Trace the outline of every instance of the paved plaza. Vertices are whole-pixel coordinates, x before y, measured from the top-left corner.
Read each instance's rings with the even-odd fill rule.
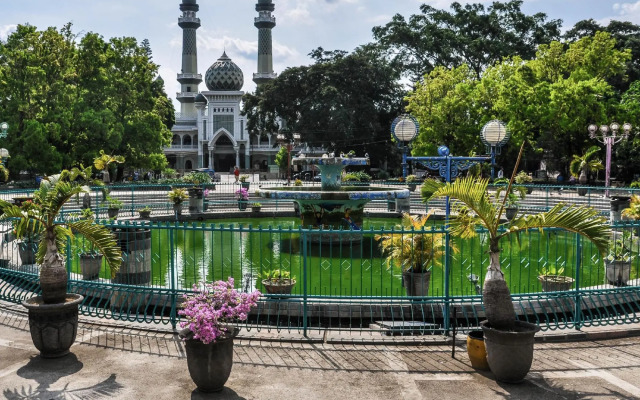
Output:
[[[429,337],[420,345],[386,343],[382,340],[373,342],[370,336],[350,335],[334,335],[310,342],[272,340],[277,336],[287,336],[284,332],[242,332],[243,338],[236,342],[232,374],[223,392],[207,395],[197,392],[188,374],[184,348],[176,334],[168,327],[114,323],[82,317],[72,355],[52,360],[41,359],[31,341],[26,315],[20,305],[0,303],[0,392],[3,399],[272,399],[368,399],[619,399],[640,398],[640,338],[635,336],[640,330],[638,325],[592,328],[581,331],[556,331],[539,335],[532,370],[523,384],[498,384],[490,372],[481,372],[471,369],[462,336],[456,342],[456,355],[453,359],[450,339],[443,337]]]

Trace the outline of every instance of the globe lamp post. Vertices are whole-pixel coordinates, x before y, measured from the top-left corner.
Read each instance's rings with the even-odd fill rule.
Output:
[[[609,189],[610,183],[611,162],[612,156],[612,149],[613,145],[627,139],[632,128],[632,124],[626,123],[622,126],[623,134],[619,134],[620,126],[617,122],[614,122],[609,125],[604,124],[598,127],[597,125],[593,124],[589,125],[588,129],[590,134],[590,137],[599,141],[606,146],[606,156],[605,179],[605,187]],[[609,193],[606,189],[606,196],[608,197]]]
[[[491,120],[483,126],[481,133],[481,139],[491,156],[491,179],[493,180],[495,176],[495,158],[501,151],[501,147],[507,143],[510,137],[510,132],[506,125],[502,121],[496,120]]]
[[[407,154],[409,145],[416,137],[419,131],[419,125],[415,118],[409,115],[405,114],[394,119],[391,128],[391,133],[398,142],[398,146],[402,149],[403,155],[402,162],[403,174],[403,178],[407,178]]]

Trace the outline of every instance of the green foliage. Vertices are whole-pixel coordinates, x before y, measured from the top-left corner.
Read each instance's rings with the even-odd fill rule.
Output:
[[[80,163],[88,165],[98,156],[97,149],[125,156],[130,167],[148,168],[162,164],[158,158],[171,136],[168,126],[173,123],[173,105],[164,91],[162,81],[157,79],[158,66],[151,61],[146,48],[131,37],[114,38],[107,41],[95,32],[79,35],[72,32],[71,23],[58,30],[51,28],[40,30],[30,25],[20,25],[0,45],[0,91],[3,95],[3,111],[11,127],[5,145],[12,155],[10,167],[15,171],[28,171],[32,173],[52,173]]]
[[[634,181],[630,184],[630,188],[634,188],[636,189],[640,188],[640,180],[635,180],[637,181]]]
[[[290,131],[300,133],[302,140],[312,146],[319,146],[334,142],[336,148],[353,147],[360,154],[369,153],[373,162],[392,161],[396,158],[388,156],[397,151],[389,139],[389,127],[394,118],[402,112],[404,90],[399,81],[399,73],[375,46],[362,46],[350,53],[342,51],[326,51],[320,47],[309,54],[315,62],[311,65],[288,68],[270,82],[259,86],[254,94],[245,94],[243,113],[247,118],[247,129],[254,135],[275,131],[273,121],[276,115],[285,120]],[[282,168],[286,168],[287,161],[286,150],[281,150],[276,157],[276,163]]]
[[[408,175],[406,178],[406,182],[409,183],[414,183],[418,181],[418,180],[417,176],[412,174],[413,175]]]
[[[390,269],[394,264],[403,271],[424,272],[430,269],[433,265],[442,267],[442,259],[445,253],[445,234],[435,233],[427,229],[427,224],[430,214],[413,216],[403,212],[402,224],[395,227],[393,231],[382,235],[376,235],[375,239],[379,241],[382,252],[386,257],[385,261]],[[457,252],[457,247],[451,247],[452,251]]]
[[[251,203],[251,207],[262,207],[262,204],[258,202],[253,202],[255,203]]]
[[[148,212],[152,211],[152,208],[150,206],[146,206],[137,210],[140,213],[144,212]]]
[[[110,209],[118,209],[122,208],[123,204],[122,201],[121,201],[116,198],[109,196],[108,195],[106,199],[107,207]]]
[[[302,181],[300,179],[296,179],[294,182],[294,186],[298,186],[298,187],[303,185]]]
[[[239,177],[239,181],[242,182],[246,182],[248,180],[249,176],[250,175],[240,175]]]
[[[640,195],[632,195],[630,201],[630,206],[621,211],[621,216],[637,221],[640,220]]]
[[[345,182],[360,182],[360,180],[359,176],[354,173],[347,173],[342,177],[342,181]]]
[[[437,9],[425,3],[420,8],[421,14],[412,15],[407,21],[403,15],[397,14],[384,26],[373,27],[373,33],[377,44],[386,50],[393,60],[413,82],[419,82],[424,75],[429,73],[438,67],[455,68],[467,63],[476,76],[480,76],[483,70],[506,57],[520,56],[524,59],[532,59],[538,46],[560,38],[561,20],[548,20],[545,14],[526,15],[521,10],[522,0],[513,0],[502,3],[497,1],[486,7],[480,3],[469,4],[451,3],[451,11]]]
[[[170,200],[175,204],[180,204],[185,200],[189,198],[189,196],[187,190],[183,188],[174,188],[170,191],[169,191],[167,195]]]
[[[288,165],[288,153],[287,149],[283,145],[278,152],[275,157],[275,164],[279,166],[281,170],[286,170]]]
[[[190,183],[195,185],[206,184],[211,182],[211,178],[208,173],[195,171],[188,174],[187,174],[181,178],[182,181],[186,183]]]
[[[558,267],[556,264],[545,264],[543,267],[538,270],[538,274],[541,276],[554,276],[563,275],[564,273],[565,268],[562,266]]]
[[[421,129],[413,147],[413,155],[434,155],[436,146],[446,142],[453,154],[484,153],[484,148],[478,139],[479,128],[491,119],[505,120],[512,134],[510,143],[528,141],[534,145],[534,154],[526,156],[539,161],[545,151],[549,159],[558,161],[554,165],[548,160],[548,167],[566,172],[573,154],[582,153],[593,144],[586,127],[591,123],[601,121],[617,113],[615,101],[601,101],[614,95],[613,88],[606,80],[623,75],[631,54],[615,50],[615,40],[602,31],[593,37],[587,37],[568,45],[558,42],[540,45],[535,59],[528,60],[515,56],[487,68],[479,78],[470,67],[464,64],[452,69],[437,67],[424,77],[423,81],[416,84],[415,89],[407,98],[407,109],[420,123]],[[517,146],[507,145],[496,161],[507,170],[512,167],[517,155]]]
[[[516,184],[528,184],[533,182],[533,178],[528,174],[524,171],[520,171],[516,176],[514,180]]]
[[[290,271],[282,269],[275,268],[273,269],[264,271],[258,275],[259,279],[265,280],[269,281],[273,283],[284,284],[295,283],[296,277],[291,275]]]
[[[595,171],[602,170],[604,167],[601,161],[595,157],[600,150],[599,146],[592,146],[581,156],[573,155],[573,159],[570,164],[570,168],[569,169],[572,176],[579,178],[581,173],[584,172],[586,176],[590,171]]]
[[[632,236],[630,232],[624,231],[623,233],[610,243],[608,253],[605,259],[609,261],[622,261],[629,262],[635,258],[632,254]]]

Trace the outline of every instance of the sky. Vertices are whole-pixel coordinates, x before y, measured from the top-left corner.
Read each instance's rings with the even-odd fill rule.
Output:
[[[73,24],[73,31],[81,36],[88,32],[96,32],[106,38],[128,36],[135,37],[139,42],[146,38],[150,41],[154,62],[160,65],[160,74],[165,82],[167,92],[179,109],[174,95],[180,88],[175,76],[181,69],[182,30],[177,26],[180,0],[0,0],[0,40],[4,40],[17,24],[31,24],[42,30],[51,26],[59,28],[69,21]],[[389,23],[393,15],[400,14],[406,17],[419,13],[420,4],[426,3],[436,8],[449,9],[452,0],[274,0],[277,25],[273,30],[274,69],[277,74],[288,67],[310,64],[308,54],[315,48],[322,47],[326,50],[350,50],[373,40],[371,28]],[[198,14],[202,25],[198,32],[198,72],[204,76],[209,66],[219,58],[224,50],[243,71],[245,77],[244,92],[256,90],[251,78],[257,67],[258,30],[253,26],[256,0],[197,0],[200,7]],[[629,21],[640,25],[640,0],[525,0],[521,10],[529,15],[540,12],[547,14],[548,19],[562,19],[564,30],[569,29],[578,21],[591,18],[605,25],[612,19]],[[491,1],[475,0],[471,3],[479,2],[489,5]],[[203,82],[199,90],[207,90]]]

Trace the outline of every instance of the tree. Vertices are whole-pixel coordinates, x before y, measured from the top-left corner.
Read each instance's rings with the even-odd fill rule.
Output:
[[[169,144],[171,135],[169,128],[174,122],[173,105],[165,93],[162,80],[157,76],[158,66],[152,62],[149,41],[138,44],[134,38],[114,38],[107,42],[99,34],[89,33],[80,38],[72,32],[70,23],[58,31],[53,27],[41,32],[31,25],[20,25],[0,46],[0,110],[12,127],[5,144],[12,155],[10,169],[16,173],[23,171],[51,173],[80,164],[90,164],[100,148],[110,153],[125,154],[131,167],[150,167],[150,155],[162,153],[163,147]]]
[[[278,152],[275,157],[275,161],[276,165],[278,165],[281,170],[286,170],[288,166],[288,152],[286,147],[282,146]]]
[[[393,119],[401,112],[404,92],[398,81],[399,75],[374,47],[364,46],[349,54],[343,51],[328,51],[318,48],[310,54],[315,61],[313,65],[289,68],[272,81],[258,87],[255,93],[246,95],[243,112],[247,117],[250,134],[256,135],[274,131],[276,127],[276,116],[285,121],[288,129],[301,135],[303,141],[312,146],[324,146],[328,148],[332,142],[338,152],[353,149],[359,154],[369,153],[372,160],[382,163],[389,155],[392,146],[389,142],[389,128]]]
[[[408,21],[398,13],[386,25],[373,28],[374,37],[413,82],[419,82],[423,76],[438,67],[455,68],[465,63],[479,78],[483,70],[506,57],[518,55],[525,59],[534,58],[537,46],[560,38],[561,20],[548,20],[545,14],[539,13],[529,16],[521,12],[522,0],[512,0],[504,3],[496,2],[486,8],[480,3],[462,5],[457,2],[451,4],[452,12],[437,9],[425,3],[420,8],[421,14],[412,15]]]
[[[630,55],[629,51],[615,50],[615,41],[608,33],[600,32],[593,37],[586,37],[566,47],[560,41],[540,46],[536,58],[528,61],[516,56],[489,67],[479,79],[465,66],[449,69],[437,68],[425,77],[408,96],[408,109],[420,122],[421,130],[415,146],[418,156],[427,153],[440,144],[448,144],[453,154],[466,154],[470,151],[485,152],[479,138],[481,127],[491,119],[499,119],[506,122],[512,133],[511,143],[526,140],[534,144],[536,152],[532,157],[537,162],[545,151],[549,158],[557,160],[557,165],[551,167],[567,173],[573,154],[580,154],[593,144],[586,129],[590,123],[602,121],[619,112],[620,105],[616,102],[614,89],[607,81],[610,77],[623,75]],[[517,148],[506,145],[498,162],[508,168],[512,166],[517,154]]]
[[[604,168],[604,167],[600,159],[595,158],[600,149],[598,146],[592,146],[581,156],[573,155],[573,159],[570,164],[570,171],[571,175],[579,179],[579,183],[583,185],[587,183],[588,179],[588,175],[590,171],[598,171]]]
[[[640,79],[640,26],[627,21],[611,20],[607,26],[602,26],[592,19],[578,21],[572,29],[568,30],[563,36],[566,41],[570,43],[577,41],[585,37],[594,36],[598,32],[607,32],[615,39],[616,43],[615,49],[621,51],[629,50],[632,56],[627,63],[627,71],[626,76],[615,76],[609,79],[609,83],[613,86],[620,92],[624,92],[629,88],[630,84]]]

